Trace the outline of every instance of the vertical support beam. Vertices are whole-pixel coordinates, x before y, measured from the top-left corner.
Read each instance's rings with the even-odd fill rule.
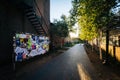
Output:
[[[106,33],[106,52],[105,57],[106,63],[108,63],[109,53],[109,30],[107,28]]]

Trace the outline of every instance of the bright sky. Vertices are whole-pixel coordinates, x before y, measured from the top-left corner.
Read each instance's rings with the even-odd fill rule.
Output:
[[[73,0],[50,0],[50,21],[52,22],[55,20],[53,19],[58,19],[59,20],[62,14],[66,15],[67,17],[69,15],[69,11],[72,7],[71,1]]]
[[[55,18],[56,19],[59,20],[62,14],[66,15],[67,17],[69,14],[69,12],[72,7],[71,1],[73,0],[50,0],[50,21],[53,22]],[[76,33],[70,32],[70,36],[76,38],[74,37],[78,37],[78,29],[77,29]],[[79,27],[77,25],[74,26]]]

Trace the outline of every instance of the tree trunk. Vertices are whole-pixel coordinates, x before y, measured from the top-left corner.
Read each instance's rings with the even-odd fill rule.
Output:
[[[93,39],[92,42],[92,53],[94,50]]]
[[[106,52],[105,56],[106,64],[108,61],[109,54],[108,56],[109,52],[109,30],[107,28],[106,33]]]
[[[100,60],[102,60],[103,59],[101,47],[102,35],[102,31],[98,32],[100,33],[99,38],[99,50]]]

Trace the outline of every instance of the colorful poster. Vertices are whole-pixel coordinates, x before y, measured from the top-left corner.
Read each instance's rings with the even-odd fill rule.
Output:
[[[15,36],[14,45],[15,59],[15,61],[22,61],[26,59],[28,59],[35,56],[39,55],[44,54],[49,51],[49,42],[50,44],[49,38],[45,36],[41,36],[30,34],[26,33],[28,34],[18,34],[18,32]]]

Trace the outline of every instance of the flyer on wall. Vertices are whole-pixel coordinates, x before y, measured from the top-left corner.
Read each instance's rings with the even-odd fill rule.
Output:
[[[28,33],[23,34],[25,33],[16,33],[14,37],[14,47],[15,59],[16,63],[18,61],[22,61],[26,59],[28,59],[35,56],[47,53],[49,50],[49,44],[50,42],[48,37],[44,36],[40,36]]]

